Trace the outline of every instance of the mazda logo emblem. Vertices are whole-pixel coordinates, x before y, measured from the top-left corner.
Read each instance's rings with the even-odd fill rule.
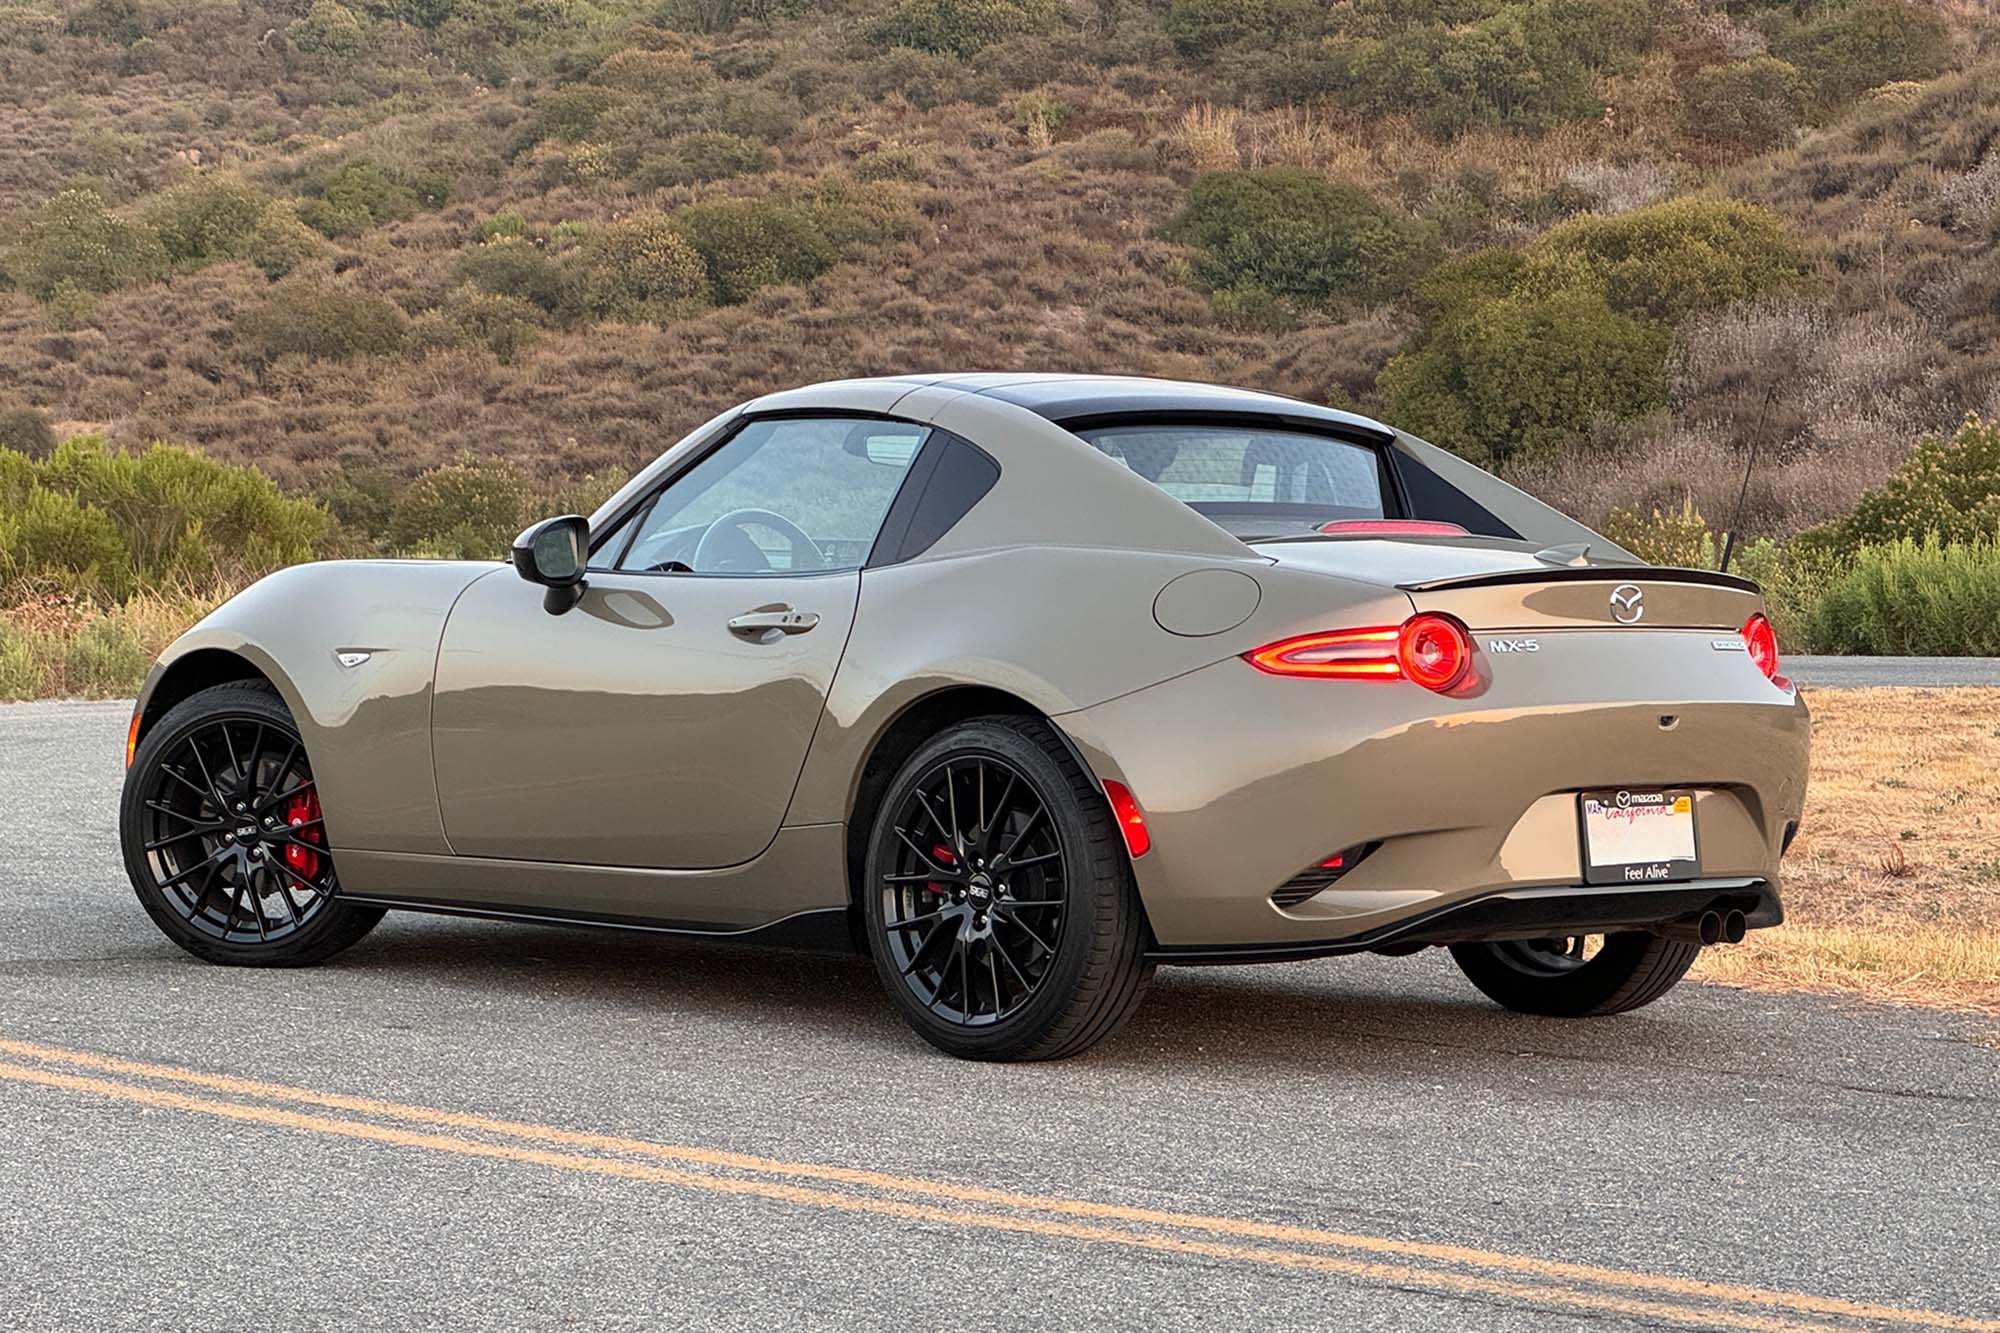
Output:
[[[1630,624],[1639,622],[1644,616],[1643,590],[1635,584],[1622,584],[1611,591],[1610,598],[1610,610],[1614,619],[1621,623]]]

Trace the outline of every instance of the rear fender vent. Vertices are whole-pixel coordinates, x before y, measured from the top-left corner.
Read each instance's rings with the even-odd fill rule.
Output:
[[[1322,892],[1350,871],[1379,846],[1379,842],[1367,842],[1332,854],[1295,875],[1270,894],[1271,901],[1281,909],[1293,908]]]

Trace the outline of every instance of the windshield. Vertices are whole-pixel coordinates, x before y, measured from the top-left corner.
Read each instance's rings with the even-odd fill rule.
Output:
[[[1332,520],[1378,519],[1389,515],[1383,459],[1378,449],[1325,435],[1252,425],[1167,423],[1086,428],[1075,432],[1080,438],[1240,538],[1305,534]]]

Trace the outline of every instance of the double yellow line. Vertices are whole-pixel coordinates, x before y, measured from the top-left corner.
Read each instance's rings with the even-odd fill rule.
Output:
[[[1885,1327],[2000,1333],[1998,1320],[1556,1261],[1496,1251],[1035,1194],[851,1168],[665,1144],[353,1096],[0,1038],[0,1079],[238,1122],[844,1212],[1219,1260],[1334,1276],[1373,1285],[1703,1327],[1786,1333]]]

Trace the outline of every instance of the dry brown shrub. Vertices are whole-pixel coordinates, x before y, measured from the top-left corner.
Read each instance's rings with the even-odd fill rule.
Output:
[[[1243,115],[1236,109],[1198,103],[1187,108],[1180,120],[1176,137],[1178,145],[1199,171],[1234,169],[1242,162],[1237,137]]]
[[[1618,214],[1661,201],[1678,190],[1685,179],[1683,174],[1651,159],[1628,161],[1597,159],[1571,167],[1563,182],[1588,200],[1593,211],[1606,214]]]
[[[1600,429],[1599,436],[1582,447],[1506,469],[1507,479],[1588,525],[1600,524],[1614,508],[1677,510],[1688,500],[1720,529],[1729,528],[1736,513],[1755,421],[1754,412],[1737,422],[1678,422],[1664,416]],[[1914,445],[1915,437],[1891,440],[1865,432],[1789,450],[1761,444],[1737,528],[1746,537],[1785,537],[1847,512],[1862,495],[1882,484]]]

